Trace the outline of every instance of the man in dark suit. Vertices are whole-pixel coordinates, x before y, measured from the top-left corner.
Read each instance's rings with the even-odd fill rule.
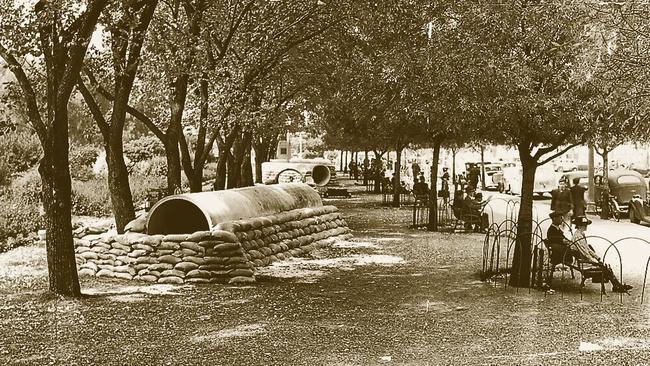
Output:
[[[580,180],[580,177],[575,177],[573,180],[573,185],[570,189],[571,194],[571,198],[573,206],[573,217],[574,219],[581,216],[585,216],[585,206],[586,204],[584,195],[587,189],[579,184]]]
[[[563,213],[559,211],[554,211],[549,214],[552,221],[552,223],[547,230],[547,242],[549,245],[552,252],[563,257],[563,262],[568,263],[573,262],[573,257],[570,251],[571,241],[565,236],[561,226],[563,223]]]

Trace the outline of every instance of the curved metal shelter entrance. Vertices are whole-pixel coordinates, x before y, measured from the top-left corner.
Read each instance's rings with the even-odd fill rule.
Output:
[[[208,231],[217,224],[223,222],[275,214],[301,208],[322,206],[322,201],[317,191],[303,183],[282,184],[250,187],[220,191],[182,194],[166,197],[155,204],[150,211],[147,221],[147,234],[169,234],[192,233],[198,231]]]

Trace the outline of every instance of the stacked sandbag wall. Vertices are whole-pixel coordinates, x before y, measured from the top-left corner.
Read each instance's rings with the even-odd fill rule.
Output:
[[[198,232],[190,234],[150,235],[130,232],[120,235],[106,233],[85,235],[75,239],[75,250],[80,275],[126,279],[132,279],[167,284],[226,282],[236,282],[241,283],[254,282],[253,266],[247,258],[236,236],[231,232],[217,230]]]
[[[217,225],[217,228],[234,232],[253,265],[257,267],[266,266],[275,261],[290,257],[303,255],[316,248],[326,246],[338,239],[346,239],[351,237],[350,230],[337,208],[333,206],[322,206],[318,207],[298,209],[277,214],[249,219],[233,221]]]
[[[254,268],[268,265],[275,261],[305,254],[316,248],[328,245],[338,239],[345,239],[351,236],[349,228],[335,206],[320,206],[318,207],[297,209],[263,217],[225,222],[217,225],[213,231],[201,231],[189,234],[148,235],[143,233],[129,232],[120,235],[81,228],[75,232],[75,251],[80,275],[129,279],[168,284],[224,282],[235,283],[254,283]]]

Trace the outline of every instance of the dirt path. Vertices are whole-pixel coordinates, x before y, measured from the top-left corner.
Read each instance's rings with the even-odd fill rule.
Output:
[[[356,238],[314,253],[308,258],[281,262],[260,272],[256,286],[149,286],[115,280],[83,279],[85,298],[77,301],[54,299],[45,292],[44,252],[41,247],[0,255],[0,265],[14,268],[0,270],[0,364],[17,365],[123,365],[178,364],[211,365],[465,365],[641,364],[650,363],[650,336],[647,307],[630,298],[621,305],[613,295],[600,302],[596,286],[589,286],[582,301],[576,291],[552,295],[535,291],[504,289],[478,280],[483,242],[481,235],[433,233],[406,229],[411,212],[406,208],[397,210],[379,207],[380,197],[362,195],[360,199],[334,201],[344,212]],[[6,280],[24,270],[32,274],[24,281]]]

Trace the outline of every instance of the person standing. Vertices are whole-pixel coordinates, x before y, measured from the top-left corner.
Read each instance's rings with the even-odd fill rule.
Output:
[[[474,190],[476,190],[478,186],[480,173],[480,169],[478,167],[474,166],[469,169],[468,176],[468,187]]]
[[[551,201],[551,210],[560,213],[564,219],[568,219],[568,214],[571,209],[571,192],[567,189],[565,184],[561,183],[558,188],[551,191],[552,200]]]
[[[585,197],[585,193],[588,189],[578,184],[580,181],[580,177],[575,177],[573,180],[573,185],[570,189],[571,200],[573,207],[573,217],[574,219],[578,217],[585,216],[585,208],[586,204]]]
[[[413,160],[412,165],[411,163],[412,175],[415,182],[418,178],[421,171],[421,169],[418,163],[417,164],[417,160]]]
[[[450,196],[449,183],[450,173],[449,175],[448,169],[447,167],[443,167],[443,174],[441,177],[441,195],[444,200],[446,204]]]
[[[418,177],[418,182],[414,184],[413,189],[413,193],[417,200],[427,201],[428,199],[429,191],[429,187],[425,181],[424,177]]]

